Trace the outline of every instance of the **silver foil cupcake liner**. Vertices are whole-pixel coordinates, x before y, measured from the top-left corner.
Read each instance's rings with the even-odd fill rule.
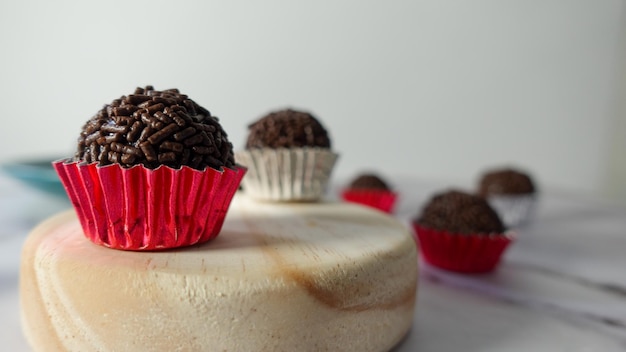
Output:
[[[235,152],[235,158],[238,163],[248,168],[247,174],[242,181],[244,192],[252,197],[260,200],[277,201],[315,201],[320,199],[326,191],[328,183],[338,155],[329,149],[319,148],[283,148],[279,149],[260,148]]]
[[[486,198],[492,208],[497,212],[505,226],[510,227],[517,227],[525,224],[529,222],[533,215],[535,206],[537,200],[535,194],[531,194],[527,195],[491,195]]]

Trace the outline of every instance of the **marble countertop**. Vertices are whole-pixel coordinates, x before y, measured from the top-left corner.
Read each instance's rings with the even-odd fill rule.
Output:
[[[462,275],[435,269],[421,261],[418,296],[413,327],[395,351],[563,351],[626,351],[626,207],[597,199],[543,190],[533,222],[517,230],[517,240],[509,247],[496,271],[490,274]],[[18,290],[19,259],[22,243],[31,229],[44,219],[70,207],[67,200],[30,189],[0,173],[0,296],[0,342],[3,349],[19,352],[29,350],[20,329]],[[402,195],[395,214],[406,225],[432,193],[448,186],[404,178],[390,180]],[[336,187],[329,191],[330,197],[337,192]]]

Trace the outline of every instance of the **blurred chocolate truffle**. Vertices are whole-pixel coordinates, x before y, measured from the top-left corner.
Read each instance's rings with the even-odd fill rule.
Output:
[[[379,176],[373,173],[364,173],[359,175],[354,179],[351,182],[348,187],[349,189],[356,190],[362,189],[363,190],[390,190],[389,185]]]
[[[218,169],[235,167],[233,148],[219,122],[210,112],[176,89],[157,91],[151,86],[135,89],[133,94],[119,98],[106,105],[84,125],[78,141],[78,147],[73,160],[89,163],[97,162],[101,166],[115,163],[127,168],[140,164],[151,169],[164,165],[175,169],[185,165],[195,169],[202,170],[207,167]]]
[[[393,213],[393,209],[398,198],[398,195],[382,177],[372,172],[366,172],[357,175],[341,193],[341,198],[346,201],[354,203],[358,203],[378,209],[387,213]]]
[[[477,192],[480,196],[484,197],[499,215],[507,227],[516,227],[528,222],[532,218],[537,200],[538,190],[535,182],[529,174],[518,169],[508,167],[488,170],[481,175],[477,187]]]
[[[420,216],[412,221],[412,225],[419,243],[419,248],[426,262],[432,265],[444,269],[464,273],[472,273],[489,272],[496,268],[504,252],[515,237],[514,233],[507,231],[499,216],[486,200],[480,196],[453,189],[435,194],[423,208]]]
[[[437,194],[428,202],[422,210],[421,215],[416,219],[416,223],[421,226],[426,228],[462,234],[482,234],[501,233],[505,231],[504,225],[498,215],[486,201],[481,197],[457,190],[451,190]]]
[[[330,148],[331,142],[327,131],[321,123],[310,113],[291,109],[286,109],[269,113],[250,125],[249,126],[249,133],[246,145],[246,149],[259,148],[300,148],[307,147]]]
[[[522,171],[510,168],[506,168],[504,169],[500,169],[487,171],[480,177],[478,193],[484,197],[491,195],[509,195],[530,194],[536,192],[536,188],[532,179],[528,174]]]

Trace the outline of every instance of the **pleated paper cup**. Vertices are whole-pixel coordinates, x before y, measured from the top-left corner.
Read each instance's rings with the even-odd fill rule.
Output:
[[[426,262],[436,267],[451,271],[463,273],[483,273],[493,271],[498,265],[503,254],[510,243],[514,240],[515,234],[511,232],[499,234],[460,234],[426,228],[414,222],[412,224],[419,243],[419,247]]]
[[[486,197],[486,199],[490,205],[498,214],[507,228],[508,227],[516,227],[525,224],[531,219],[537,199],[535,194],[530,194],[526,195],[490,195]]]
[[[365,205],[380,210],[387,213],[393,213],[394,206],[398,197],[397,193],[391,191],[385,190],[350,189],[346,189],[341,192],[341,197],[344,201]]]
[[[201,171],[184,166],[179,169],[162,166],[153,170],[140,165],[129,168],[122,168],[118,163],[100,167],[95,163],[87,164],[65,160],[52,162],[73,205],[86,237],[96,244],[116,249],[127,250],[157,250],[182,247],[205,242],[218,236],[232,199],[246,171],[245,167],[238,166],[233,169],[225,168],[220,171],[211,168]]]
[[[328,149],[318,148],[283,148],[279,149],[259,148],[235,152],[235,158],[238,163],[248,168],[248,174],[242,183],[244,191],[252,197],[260,200],[273,201],[315,201],[320,199],[326,191],[330,177],[338,156]]]

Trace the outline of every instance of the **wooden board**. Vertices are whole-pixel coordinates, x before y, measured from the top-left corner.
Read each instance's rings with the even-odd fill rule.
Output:
[[[358,205],[342,203],[258,203],[239,194],[234,199],[222,231],[216,239],[202,245],[160,252],[127,252],[96,246],[85,238],[73,211],[62,213],[44,222],[28,236],[22,255],[20,291],[24,331],[34,350],[111,351],[133,350],[186,351],[224,350],[233,351],[268,350],[274,351],[339,350],[377,351],[388,350],[400,341],[410,326],[413,318],[417,284],[417,256],[413,238],[406,227],[390,216]]]

